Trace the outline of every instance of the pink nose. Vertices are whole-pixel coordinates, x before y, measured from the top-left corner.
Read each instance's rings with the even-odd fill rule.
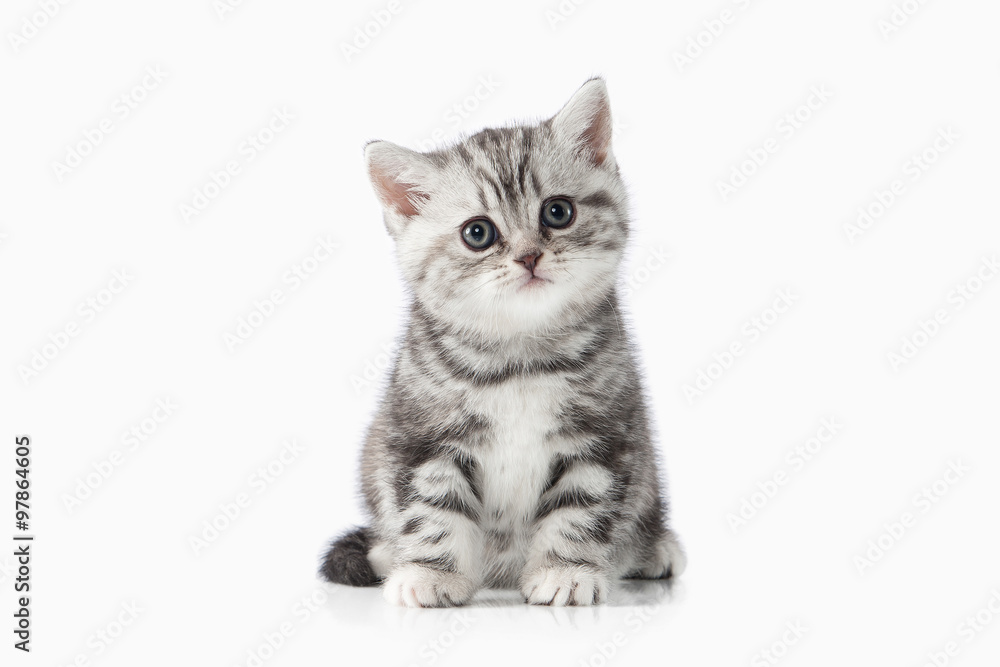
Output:
[[[528,271],[532,273],[541,254],[540,252],[536,254],[526,254],[514,260],[517,262],[523,264]]]

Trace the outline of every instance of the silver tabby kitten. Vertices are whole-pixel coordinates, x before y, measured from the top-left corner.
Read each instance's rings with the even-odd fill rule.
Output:
[[[612,124],[605,82],[592,78],[556,116],[537,125],[484,130],[445,150],[420,154],[381,140],[366,145],[365,160],[412,297],[408,323],[385,395],[366,438],[362,460],[362,488],[372,523],[333,542],[320,571],[329,581],[354,585],[384,584],[385,599],[397,605],[428,607],[463,604],[481,587],[518,588],[533,605],[590,605],[606,600],[612,580],[622,577],[663,578],[681,574],[686,561],[675,535],[668,529],[640,379],[629,338],[617,315],[617,277],[630,226],[625,191],[611,148]]]

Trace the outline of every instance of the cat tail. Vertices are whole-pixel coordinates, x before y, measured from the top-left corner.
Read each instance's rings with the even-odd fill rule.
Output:
[[[362,527],[348,532],[333,541],[323,559],[319,572],[328,582],[352,586],[373,586],[380,583],[368,559],[368,555],[371,545],[370,529]]]

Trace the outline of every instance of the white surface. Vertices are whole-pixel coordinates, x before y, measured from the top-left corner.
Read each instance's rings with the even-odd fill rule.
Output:
[[[15,53],[7,34],[40,9],[36,2],[15,0],[2,9],[0,212],[0,411],[2,506],[10,507],[14,435],[33,439],[33,653],[11,649],[12,558],[0,556],[6,664],[92,665],[255,664],[247,655],[287,621],[293,633],[265,665],[602,664],[601,648],[622,639],[608,664],[761,665],[761,650],[795,638],[780,665],[920,665],[955,641],[954,666],[994,665],[1000,652],[1000,617],[970,637],[963,623],[1000,591],[998,408],[1000,280],[990,281],[960,309],[948,294],[1000,248],[997,208],[1000,6],[988,1],[928,2],[886,40],[877,25],[894,11],[892,2],[585,2],[552,29],[545,14],[559,3],[408,2],[350,63],[339,48],[385,3],[246,2],[220,20],[210,0],[155,4],[96,0],[67,4]],[[377,206],[361,168],[361,145],[374,137],[416,146],[431,136],[552,114],[592,74],[606,75],[619,130],[614,149],[633,196],[635,226],[630,313],[644,356],[677,529],[689,550],[690,568],[669,596],[651,584],[618,593],[617,603],[596,609],[531,609],[500,593],[465,611],[404,611],[384,606],[377,591],[326,588],[313,577],[327,539],[360,519],[354,464],[378,391],[353,385],[397,334],[404,297]],[[905,187],[886,214],[851,245],[842,227],[898,177]],[[949,319],[919,354],[896,372],[886,356],[940,308]],[[276,288],[285,299],[250,339],[230,353],[223,336]],[[252,502],[212,544],[195,556],[188,539],[241,492]],[[777,152],[725,203],[716,183],[771,137]],[[726,7],[734,19],[694,63],[678,72],[673,55]],[[113,131],[60,183],[51,166],[106,117]],[[745,352],[691,405],[681,389],[735,341]],[[187,225],[178,209],[231,160],[241,172]],[[906,511],[915,519],[880,561],[860,574],[854,558]],[[24,383],[17,368],[72,321],[81,328],[39,375]],[[787,483],[735,534],[726,520],[757,487],[783,472]],[[116,449],[122,464],[72,513],[63,499]],[[785,457],[832,416],[844,427],[801,468]],[[777,290],[791,290],[795,304],[754,341],[741,328],[775,302]],[[179,406],[133,452],[121,440],[167,397]],[[959,138],[915,181],[905,163],[933,143],[941,127]],[[339,248],[302,283],[282,277],[328,236]],[[947,472],[951,460],[969,468],[926,512],[913,496]],[[100,655],[92,636],[134,600],[142,610]],[[122,268],[133,278],[93,319],[77,305],[100,292]],[[157,65],[166,75],[125,118],[117,100]],[[813,86],[832,93],[790,137],[781,119],[809,100]],[[276,108],[295,116],[261,151],[240,147],[270,121]],[[272,484],[254,476],[291,438],[300,445]],[[450,108],[478,92],[482,98],[457,128]],[[313,593],[325,600],[309,613],[295,602]],[[0,534],[7,545],[13,519],[7,509]]]

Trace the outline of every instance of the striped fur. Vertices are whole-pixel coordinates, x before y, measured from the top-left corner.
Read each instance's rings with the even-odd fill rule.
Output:
[[[534,604],[595,604],[605,600],[612,581],[623,576],[654,578],[680,575],[686,560],[674,535],[666,526],[666,505],[660,487],[641,380],[617,299],[618,272],[628,233],[627,196],[611,151],[611,118],[603,80],[589,80],[556,116],[537,125],[483,130],[449,149],[421,154],[382,141],[367,145],[366,162],[412,298],[408,322],[385,395],[367,435],[362,458],[362,488],[372,523],[364,532],[369,564],[390,602],[410,606],[446,606],[464,603],[481,587],[517,588]],[[322,570],[327,579],[350,583],[351,576],[337,576],[339,553],[360,584],[372,579],[357,563],[357,532],[351,545],[334,544]],[[554,195],[570,199],[576,210],[576,221],[561,230],[540,224],[541,202]],[[487,217],[499,231],[498,241],[485,251],[471,250],[459,235],[465,221]],[[534,270],[515,260],[537,255]]]

